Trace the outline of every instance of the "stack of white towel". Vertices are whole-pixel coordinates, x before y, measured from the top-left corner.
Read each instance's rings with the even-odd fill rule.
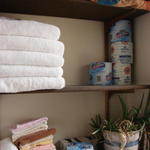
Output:
[[[64,51],[64,45],[62,42],[58,41],[60,36],[60,30],[57,26],[42,23],[34,21],[18,20],[14,20],[6,18],[0,18],[0,92],[7,92],[11,93],[16,92],[37,90],[44,89],[60,89],[64,87],[65,83],[64,78],[62,78],[63,72],[62,65],[63,67],[64,61],[63,57]]]

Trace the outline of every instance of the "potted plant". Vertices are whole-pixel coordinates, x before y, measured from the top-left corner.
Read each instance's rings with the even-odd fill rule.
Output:
[[[139,117],[143,104],[144,95],[143,94],[139,107],[132,107],[130,110],[127,105],[121,96],[119,96],[120,104],[121,102],[122,110],[123,114],[121,119],[115,121],[111,120],[104,120],[103,122],[99,114],[94,118],[91,119],[91,121],[90,125],[92,130],[92,134],[93,134],[98,138],[102,139],[102,134],[103,134],[105,150],[128,150],[126,149],[134,150],[138,150],[139,144],[140,139],[145,126],[145,121],[143,117]],[[96,118],[99,118],[100,121],[96,121],[99,120]]]

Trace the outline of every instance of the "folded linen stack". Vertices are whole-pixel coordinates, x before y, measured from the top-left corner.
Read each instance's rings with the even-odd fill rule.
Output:
[[[48,129],[48,127],[47,123],[48,119],[47,117],[45,117],[32,121],[22,124],[18,124],[15,129],[11,129],[12,135],[12,140],[17,147],[21,150],[56,150],[55,145],[53,143],[53,135],[55,134],[56,130],[54,128],[50,129]]]
[[[15,20],[6,18],[0,18],[0,92],[16,92],[37,90],[44,89],[60,89],[64,87],[65,83],[64,78],[62,78],[63,72],[62,65],[63,67],[64,61],[63,57],[64,51],[64,44],[58,40],[60,36],[60,29],[55,26],[34,21],[19,20]]]

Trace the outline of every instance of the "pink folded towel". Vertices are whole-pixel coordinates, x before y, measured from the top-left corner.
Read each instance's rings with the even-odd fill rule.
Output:
[[[44,117],[34,120],[24,123],[20,124],[17,124],[15,129],[11,129],[12,134],[13,133],[17,132],[21,130],[23,130],[27,128],[29,128],[36,125],[37,124],[39,124],[43,122],[48,121],[48,118],[47,117]]]

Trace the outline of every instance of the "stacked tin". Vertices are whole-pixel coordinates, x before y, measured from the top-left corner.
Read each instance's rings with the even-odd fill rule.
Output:
[[[122,85],[131,84],[131,65],[133,62],[133,48],[132,37],[131,28],[131,24],[129,20],[121,20],[117,22],[116,22],[112,28],[111,27],[110,36],[110,44],[111,60],[113,64],[112,70],[113,74],[113,84],[118,85]]]

